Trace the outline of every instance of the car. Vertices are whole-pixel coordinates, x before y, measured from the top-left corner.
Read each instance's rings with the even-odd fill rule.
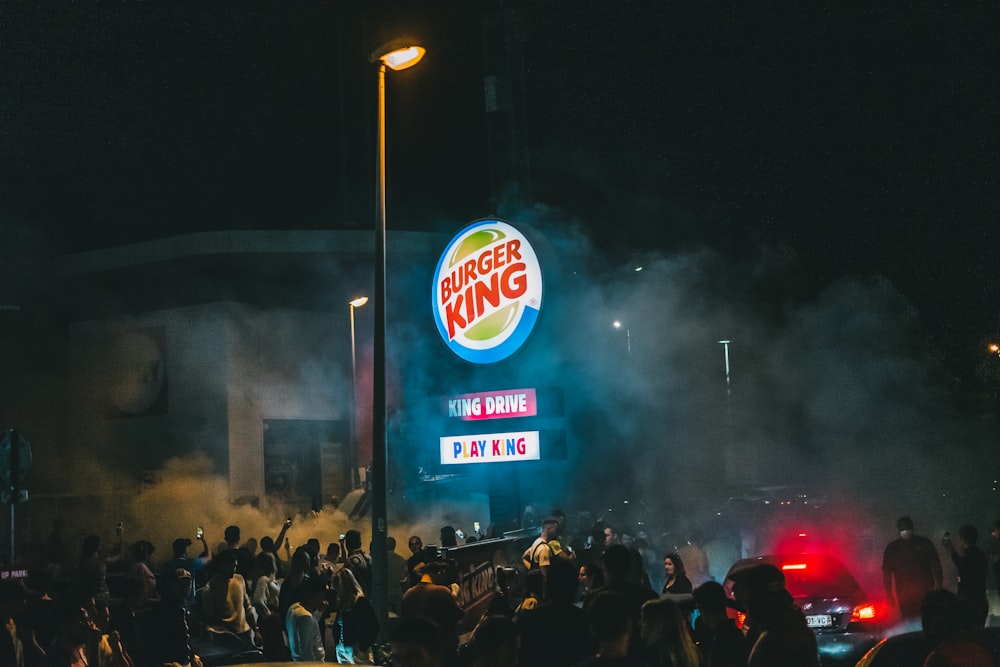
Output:
[[[786,588],[804,614],[808,625],[816,636],[821,665],[853,665],[882,638],[888,609],[884,602],[874,600],[867,596],[845,565],[829,554],[811,553],[789,556],[767,555],[737,561],[728,571],[724,585],[728,594],[732,596],[732,573],[760,563],[769,563],[779,568],[785,576]],[[744,619],[740,615],[738,624]]]

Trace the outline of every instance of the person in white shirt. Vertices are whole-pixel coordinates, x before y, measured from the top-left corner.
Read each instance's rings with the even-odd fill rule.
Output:
[[[327,585],[321,578],[313,576],[303,580],[300,590],[300,601],[291,605],[286,616],[286,627],[292,660],[297,662],[326,660],[319,620],[327,606]]]

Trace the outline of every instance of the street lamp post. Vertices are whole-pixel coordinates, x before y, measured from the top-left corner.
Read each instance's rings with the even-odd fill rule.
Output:
[[[381,637],[385,639],[388,625],[387,518],[387,457],[386,421],[387,413],[386,389],[386,236],[385,107],[385,76],[387,68],[397,71],[416,65],[425,53],[424,48],[402,39],[379,46],[370,56],[371,63],[379,63],[378,72],[376,177],[376,213],[374,243],[375,264],[374,277],[375,289],[374,300],[373,367],[373,419],[371,475],[370,479],[372,532],[372,601],[379,621]]]
[[[357,475],[357,434],[356,430],[357,394],[356,344],[355,329],[355,309],[365,305],[368,301],[368,297],[362,296],[349,301],[352,370],[352,383],[350,425],[350,452],[348,458],[350,469],[350,480],[351,488],[354,488]]]

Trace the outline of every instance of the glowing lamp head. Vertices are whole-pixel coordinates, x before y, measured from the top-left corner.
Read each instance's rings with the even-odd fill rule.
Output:
[[[391,70],[398,71],[410,68],[417,64],[427,52],[423,47],[413,44],[410,40],[402,39],[388,43],[375,50],[370,57],[371,62],[380,62]]]
[[[395,71],[403,70],[415,65],[421,60],[425,53],[425,48],[417,46],[411,46],[404,49],[397,50],[385,55],[380,59],[386,66]]]
[[[368,297],[364,296],[360,296],[350,301],[349,305],[355,308],[358,308],[364,305],[368,302]]]
[[[995,343],[991,343],[988,348],[990,352],[996,354],[996,353],[1000,353],[1000,345],[999,345]]]

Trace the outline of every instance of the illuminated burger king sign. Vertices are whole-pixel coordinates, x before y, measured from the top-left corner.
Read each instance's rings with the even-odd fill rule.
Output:
[[[440,335],[453,352],[467,361],[483,364],[497,362],[511,355],[525,342],[537,319],[542,299],[542,284],[541,271],[534,250],[524,235],[511,225],[499,220],[482,220],[470,224],[454,237],[441,255],[434,277],[432,302],[435,319]]]

